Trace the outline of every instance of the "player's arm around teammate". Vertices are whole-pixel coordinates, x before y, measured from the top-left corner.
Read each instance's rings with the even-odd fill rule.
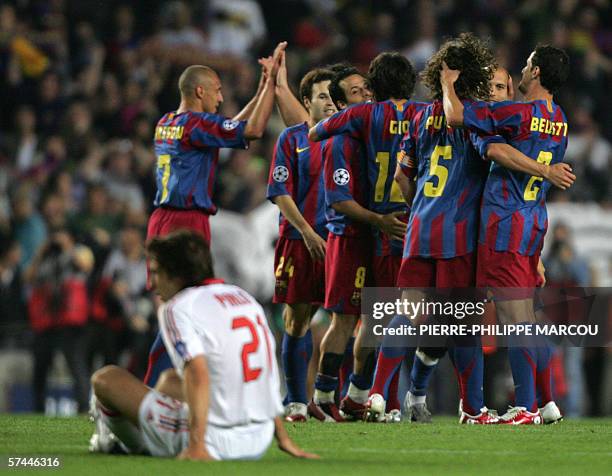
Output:
[[[551,165],[533,160],[515,148],[506,143],[502,141],[485,142],[479,151],[483,157],[497,162],[502,166],[511,170],[522,172],[532,176],[541,177],[549,181],[558,188],[564,190],[571,186],[576,178],[570,165],[566,163],[559,163]],[[464,125],[464,108],[463,103],[456,94],[454,85],[460,76],[460,71],[450,69],[444,61],[440,77],[444,97],[443,102],[447,123],[453,127],[460,127]]]

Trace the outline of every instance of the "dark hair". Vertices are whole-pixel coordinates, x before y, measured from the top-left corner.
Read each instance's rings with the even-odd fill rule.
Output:
[[[163,237],[155,237],[149,240],[146,246],[148,256],[156,260],[160,268],[171,276],[181,279],[186,287],[199,285],[203,280],[214,276],[212,260],[209,245],[202,235],[192,230],[183,229],[171,233]]]
[[[313,85],[317,83],[329,80],[330,82],[333,78],[334,74],[332,71],[322,68],[317,68],[312,70],[305,74],[300,83],[299,89],[300,99],[303,104],[304,102],[304,98],[309,98],[307,99],[312,100],[312,93]]]
[[[399,53],[395,52],[384,52],[375,57],[370,64],[367,78],[369,86],[373,93],[377,101],[383,101],[391,98],[398,99],[409,99],[413,93],[416,80],[416,74],[412,65],[408,59]]]
[[[567,80],[569,73],[569,58],[564,50],[548,45],[538,45],[535,49],[531,64],[532,68],[538,66],[540,69],[540,84],[552,94],[556,93]]]
[[[338,109],[340,108],[339,102],[347,103],[346,93],[339,83],[346,78],[353,75],[362,75],[357,68],[347,63],[338,63],[328,68],[335,73],[329,87],[329,92],[332,100]]]
[[[462,71],[455,84],[456,95],[464,99],[478,99],[487,100],[490,96],[490,81],[497,66],[495,57],[489,47],[488,42],[478,38],[471,33],[462,33],[459,37],[448,40],[440,48],[429,60],[425,68],[421,73],[421,78],[423,82],[430,90],[433,99],[442,99],[442,89],[440,81],[440,74],[443,60],[450,69],[456,69]]]

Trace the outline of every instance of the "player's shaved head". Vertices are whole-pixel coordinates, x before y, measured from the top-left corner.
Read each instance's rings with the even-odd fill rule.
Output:
[[[182,97],[190,97],[195,95],[195,87],[200,86],[207,87],[210,81],[218,77],[217,73],[210,67],[201,65],[193,65],[186,68],[180,76],[178,84],[180,93]]]

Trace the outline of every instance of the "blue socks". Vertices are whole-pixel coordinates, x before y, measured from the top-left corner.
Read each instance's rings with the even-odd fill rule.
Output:
[[[282,348],[281,355],[287,389],[287,395],[285,399],[285,403],[298,402],[306,404],[307,400],[306,384],[309,362],[312,355],[313,348],[311,331],[309,329],[303,337],[293,337],[284,332],[282,342]]]
[[[508,355],[515,387],[515,406],[525,407],[530,412],[535,412],[537,408],[536,394],[535,390],[536,386],[536,372],[538,360],[538,347],[534,346],[534,338],[510,336],[508,340]],[[526,325],[530,323],[520,323]],[[527,346],[526,344],[532,344]]]

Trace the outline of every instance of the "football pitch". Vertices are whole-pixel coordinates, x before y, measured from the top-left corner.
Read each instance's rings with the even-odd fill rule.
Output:
[[[1,415],[0,420],[0,453],[2,457],[1,473],[42,474],[48,472],[79,475],[181,475],[199,474],[228,475],[349,475],[424,474],[428,475],[451,474],[612,474],[612,419],[574,420],[550,426],[528,427],[479,427],[458,425],[455,419],[438,417],[431,425],[397,424],[392,425],[355,423],[339,424],[324,424],[317,422],[288,425],[289,433],[304,449],[318,453],[323,459],[310,461],[292,459],[274,447],[270,449],[264,459],[258,462],[229,462],[201,463],[133,456],[94,455],[87,452],[87,444],[94,427],[85,417],[65,418],[50,418],[28,415]],[[61,458],[61,467],[57,469],[31,468],[7,469],[7,456],[40,456]]]

